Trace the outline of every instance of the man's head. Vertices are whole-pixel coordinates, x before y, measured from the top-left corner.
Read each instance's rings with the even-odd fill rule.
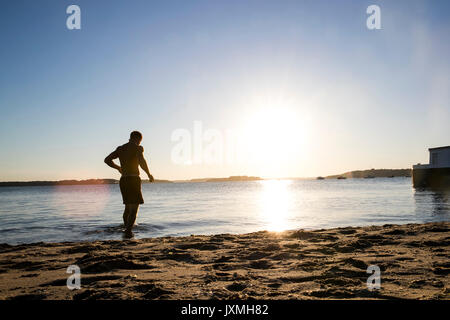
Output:
[[[134,131],[132,132],[131,132],[129,141],[134,143],[138,145],[139,145],[142,140],[142,134],[138,131]]]

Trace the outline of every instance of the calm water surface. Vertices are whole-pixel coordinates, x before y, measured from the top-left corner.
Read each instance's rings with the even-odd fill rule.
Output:
[[[410,178],[378,178],[372,179],[322,180],[275,180],[244,182],[176,183],[144,184],[143,191],[145,202],[139,210],[135,238],[175,235],[230,233],[242,233],[263,230],[277,231],[301,228],[307,229],[390,224],[419,223],[437,221],[450,221],[450,192],[418,191],[412,188]],[[0,187],[0,242],[14,244],[18,243],[118,239],[122,238],[121,229],[123,206],[118,185],[94,185],[86,186]]]

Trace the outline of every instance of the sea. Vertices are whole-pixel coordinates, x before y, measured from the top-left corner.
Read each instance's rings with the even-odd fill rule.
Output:
[[[152,237],[171,236],[205,235],[229,233],[236,234],[265,230],[278,232],[283,230],[310,229],[322,229],[339,227],[450,221],[450,191],[415,190],[412,186],[411,178],[395,177],[397,178],[301,180],[264,180],[258,181],[157,183],[143,184],[142,189],[145,203],[140,206],[134,233],[136,239]],[[104,185],[40,186],[0,187],[0,243],[15,244],[46,242],[118,240],[123,238],[122,216],[124,208],[118,184]]]

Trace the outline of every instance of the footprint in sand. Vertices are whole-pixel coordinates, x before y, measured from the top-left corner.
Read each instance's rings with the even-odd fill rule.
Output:
[[[268,269],[272,267],[273,265],[269,260],[265,259],[261,259],[261,260],[254,261],[250,263],[247,265],[249,268],[258,269]]]
[[[148,264],[137,263],[132,260],[127,259],[120,256],[98,255],[88,255],[90,254],[84,256],[77,260],[75,264],[80,266],[82,273],[101,273],[119,269],[129,270],[144,269],[151,269],[156,267]]]
[[[228,290],[233,291],[241,291],[247,288],[248,286],[248,285],[244,283],[234,282],[226,287]]]

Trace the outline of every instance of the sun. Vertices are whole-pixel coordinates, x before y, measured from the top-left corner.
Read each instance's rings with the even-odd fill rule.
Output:
[[[242,137],[242,142],[252,164],[263,166],[274,166],[281,165],[285,162],[299,156],[304,148],[306,139],[306,130],[303,119],[292,108],[274,107],[259,109],[249,116]]]

